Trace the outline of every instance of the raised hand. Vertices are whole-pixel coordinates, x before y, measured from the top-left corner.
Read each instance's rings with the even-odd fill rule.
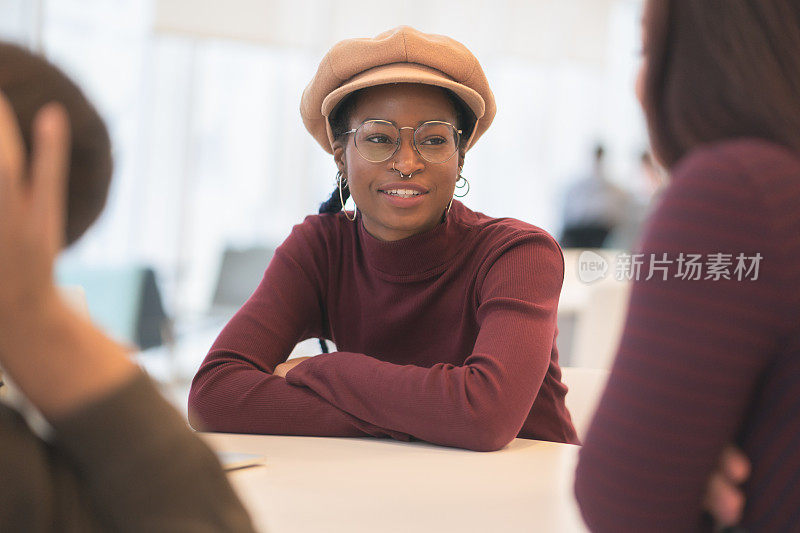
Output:
[[[61,104],[48,104],[39,111],[34,120],[30,161],[28,164],[23,139],[12,108],[6,98],[0,93],[0,281],[0,325],[18,319],[20,313],[33,312],[54,298],[53,267],[54,261],[63,244],[65,217],[66,182],[69,165],[70,138],[68,118]]]

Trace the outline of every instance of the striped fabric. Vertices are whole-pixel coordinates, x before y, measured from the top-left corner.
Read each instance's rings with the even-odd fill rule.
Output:
[[[623,336],[611,377],[581,452],[575,488],[584,518],[594,531],[690,531],[711,529],[702,516],[702,502],[708,479],[726,442],[740,445],[752,461],[753,473],[745,488],[747,502],[743,525],[747,531],[800,531],[800,157],[786,149],[757,139],[737,139],[716,144],[693,152],[675,167],[673,181],[649,223],[640,249],[645,262],[635,283]],[[702,269],[687,274],[690,256]]]

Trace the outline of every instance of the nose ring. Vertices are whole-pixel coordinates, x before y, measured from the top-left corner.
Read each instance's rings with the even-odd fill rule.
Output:
[[[401,179],[411,179],[414,173],[419,171],[413,171],[407,175],[403,174],[400,170],[395,167],[396,162],[393,162],[392,167],[393,170],[398,172],[400,175]]]

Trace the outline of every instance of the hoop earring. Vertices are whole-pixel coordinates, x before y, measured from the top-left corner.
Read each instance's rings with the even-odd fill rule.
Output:
[[[466,191],[461,194],[454,194],[455,197],[462,198],[468,194],[470,190],[470,185],[468,181],[461,173],[462,168],[459,167],[458,179],[455,185],[456,189],[462,189],[466,188]],[[463,180],[463,184],[459,185],[459,182]]]
[[[357,214],[357,206],[354,201],[355,210],[354,211],[353,218],[349,217],[345,208],[345,202],[343,196],[342,188],[347,186],[347,178],[342,179],[342,172],[338,170],[336,177],[337,186],[339,191],[340,200],[342,205],[341,209],[344,214],[345,218],[352,222],[355,222]],[[345,182],[343,186],[343,181]]]

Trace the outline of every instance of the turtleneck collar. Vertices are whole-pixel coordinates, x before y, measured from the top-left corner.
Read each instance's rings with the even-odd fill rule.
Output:
[[[421,279],[437,274],[446,268],[447,264],[461,251],[467,249],[465,245],[470,233],[470,226],[463,223],[464,215],[468,209],[458,201],[454,201],[449,214],[445,216],[444,221],[428,231],[395,241],[382,241],[369,234],[364,227],[360,212],[358,219],[358,235],[368,265],[386,275],[416,279]]]

